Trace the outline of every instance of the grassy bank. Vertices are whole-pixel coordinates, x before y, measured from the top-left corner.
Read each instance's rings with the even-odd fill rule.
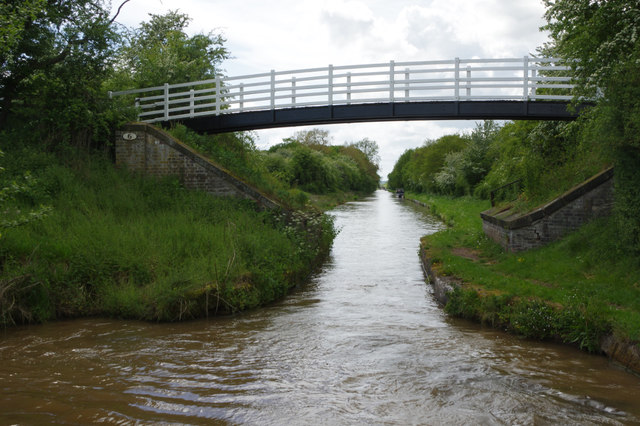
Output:
[[[627,255],[617,248],[614,227],[608,220],[599,220],[591,223],[561,241],[542,248],[516,254],[504,253],[500,247],[484,236],[479,213],[489,207],[489,202],[470,198],[456,198],[418,194],[406,195],[425,203],[449,225],[448,229],[422,238],[422,247],[437,273],[455,278],[461,285],[452,295],[445,309],[453,315],[476,320],[532,338],[556,340],[577,345],[587,351],[598,351],[602,337],[612,333],[620,340],[628,342],[640,342],[640,264],[635,256]]]
[[[335,233],[329,217],[315,213],[260,212],[250,201],[212,197],[204,193],[184,190],[175,179],[159,180],[130,175],[127,171],[115,169],[107,158],[92,156],[64,164],[54,155],[9,151],[5,160],[8,175],[14,170],[36,170],[36,189],[15,199],[18,208],[28,209],[41,204],[49,205],[50,211],[44,218],[24,225],[3,230],[0,241],[0,325],[91,315],[169,321],[200,317],[246,309],[270,302],[284,295],[290,287],[304,280],[329,250]]]
[[[323,211],[345,202],[372,192],[377,188],[379,178],[376,165],[358,148],[352,145],[326,145],[307,141],[303,143],[305,132],[291,138],[286,138],[283,143],[272,147],[266,151],[255,149],[255,142],[251,133],[229,133],[217,135],[205,135],[199,134],[181,125],[177,125],[169,130],[172,135],[230,172],[236,177],[248,183],[292,210],[303,208],[309,203]],[[317,128],[306,133],[316,134]]]

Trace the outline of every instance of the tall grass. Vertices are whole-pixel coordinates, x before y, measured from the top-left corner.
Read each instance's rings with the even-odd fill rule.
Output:
[[[22,200],[27,204],[44,200],[53,207],[52,212],[42,220],[4,231],[0,243],[0,323],[34,322],[84,315],[100,315],[151,320],[171,321],[237,311],[267,303],[281,296],[309,272],[331,245],[333,230],[331,220],[324,216],[303,217],[305,222],[296,227],[279,212],[257,211],[250,201],[228,198],[216,198],[204,193],[184,190],[175,178],[159,180],[132,175],[125,170],[116,170],[106,158],[94,157],[71,168],[51,159],[39,174],[39,195],[32,200]]]

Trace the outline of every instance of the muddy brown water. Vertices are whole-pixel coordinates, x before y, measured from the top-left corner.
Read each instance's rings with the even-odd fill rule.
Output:
[[[178,424],[327,425],[354,424],[509,424],[640,424],[640,379],[599,356],[592,356],[564,346],[532,342],[445,317],[424,280],[417,253],[420,236],[439,229],[439,223],[412,204],[378,190],[374,197],[341,206],[332,212],[341,230],[327,265],[310,282],[278,304],[232,317],[168,324],[89,319],[10,329],[0,333],[0,424],[81,424],[101,422],[112,424],[174,423]]]

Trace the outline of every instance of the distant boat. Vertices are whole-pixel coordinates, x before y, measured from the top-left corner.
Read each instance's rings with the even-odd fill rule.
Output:
[[[399,188],[397,189],[396,190],[396,196],[401,199],[404,198],[404,190],[403,188]]]

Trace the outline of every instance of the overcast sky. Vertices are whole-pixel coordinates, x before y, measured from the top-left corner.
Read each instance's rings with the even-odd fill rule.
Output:
[[[325,66],[329,64],[347,65],[394,61],[432,60],[460,58],[492,58],[521,57],[533,52],[547,40],[547,34],[538,30],[544,24],[542,0],[270,0],[131,0],[122,11],[117,21],[127,26],[137,26],[148,19],[148,13],[162,14],[169,10],[179,10],[194,19],[188,29],[189,33],[222,33],[227,40],[226,45],[234,58],[222,63],[227,76]],[[382,159],[380,175],[385,180],[399,156],[407,149],[421,146],[426,139],[434,139],[446,134],[469,131],[475,127],[475,121],[413,121],[316,126],[330,131],[335,145],[368,137],[378,143]],[[259,148],[265,149],[298,131],[312,127],[296,127],[257,131]],[[120,0],[112,0],[115,8]]]

